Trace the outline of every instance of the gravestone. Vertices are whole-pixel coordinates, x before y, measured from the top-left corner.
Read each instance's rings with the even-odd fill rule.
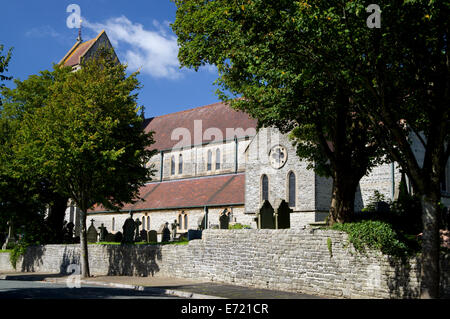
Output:
[[[64,228],[64,232],[63,239],[64,243],[72,243],[73,241],[73,234],[74,226],[75,226],[73,222],[70,222],[66,224]]]
[[[202,237],[202,230],[195,230],[189,229],[187,233],[187,237],[188,241],[196,239],[201,239]]]
[[[111,233],[107,233],[105,237],[105,241],[108,242],[116,242],[115,235]]]
[[[273,229],[275,228],[274,217],[274,210],[272,206],[268,200],[264,200],[264,201],[256,215],[256,220],[258,228],[259,229]]]
[[[118,232],[114,234],[114,240],[112,241],[116,242],[121,243],[123,239],[123,235],[122,232],[118,231]]]
[[[198,218],[197,223],[198,227],[197,228],[198,230],[202,230],[205,229],[205,225],[206,221],[205,214],[202,215],[202,216]]]
[[[229,209],[226,209],[220,213],[219,220],[220,229],[227,229],[229,228],[230,216],[230,212],[227,210]]]
[[[99,241],[102,242],[106,241],[106,237],[108,233],[108,232],[106,228],[103,223],[102,223],[100,227],[99,228]]]
[[[123,228],[123,237],[121,242],[125,244],[133,243],[134,241],[136,227],[135,222],[132,217],[132,213],[130,213],[130,217],[126,219],[122,228]]]
[[[154,230],[150,230],[148,233],[148,242],[155,242],[159,241],[157,239],[157,232]]]
[[[162,230],[162,242],[168,242],[170,241],[171,233],[168,226],[169,224],[170,223],[166,222]]]
[[[97,242],[98,236],[98,234],[94,225],[94,219],[91,219],[91,224],[89,228],[88,227],[87,236],[87,242],[89,243],[93,243]]]
[[[290,228],[290,214],[291,214],[293,210],[289,207],[289,205],[285,200],[281,199],[277,199],[274,204],[275,208],[274,218],[275,222],[275,228],[278,229],[285,229]]]
[[[177,222],[177,220],[174,220],[174,221],[171,225],[172,232],[171,230],[171,236],[172,240],[175,240],[176,238],[177,232],[177,228],[179,225]]]
[[[140,240],[146,242],[148,242],[148,232],[144,229],[142,229],[139,234],[140,236]]]
[[[140,218],[136,218],[135,223],[135,232],[134,241],[137,242],[141,241],[143,239],[140,237],[140,233],[139,228],[142,223],[139,219]]]

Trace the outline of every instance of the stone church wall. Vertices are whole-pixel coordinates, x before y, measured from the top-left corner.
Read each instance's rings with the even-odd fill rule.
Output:
[[[123,245],[89,245],[89,252],[91,275],[168,276],[206,280],[231,284],[311,294],[328,297],[355,298],[417,298],[419,294],[420,263],[416,257],[404,262],[368,249],[365,254],[357,253],[348,242],[348,236],[342,232],[323,230],[265,230],[204,230],[202,240],[193,240],[187,245]],[[48,245],[29,248],[23,259],[18,262],[17,271],[64,273],[70,264],[79,264],[79,245]],[[443,293],[450,294],[450,255],[441,255],[441,287]],[[9,254],[3,252],[0,256],[0,271],[11,271],[11,267],[7,265]]]

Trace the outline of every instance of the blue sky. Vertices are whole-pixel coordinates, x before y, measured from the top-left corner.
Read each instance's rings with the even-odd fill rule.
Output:
[[[122,63],[128,63],[130,72],[140,68],[141,72],[138,78],[143,86],[139,93],[139,104],[145,106],[145,115],[149,117],[170,113],[213,103],[219,100],[215,93],[217,87],[212,84],[217,77],[217,73],[214,67],[205,67],[197,72],[183,68],[179,69],[176,38],[169,25],[175,21],[176,5],[168,0],[137,0],[129,1],[107,0],[45,0],[35,1],[16,0],[14,1],[2,1],[2,19],[0,29],[0,43],[7,49],[13,46],[13,54],[8,74],[22,80],[42,70],[51,69],[53,63],[58,63],[75,42],[79,29],[70,29],[67,25],[67,19],[71,13],[65,11],[70,4],[80,5],[83,22],[82,32],[84,41],[94,38],[101,30],[105,29]],[[5,84],[10,87],[14,87],[13,81]]]

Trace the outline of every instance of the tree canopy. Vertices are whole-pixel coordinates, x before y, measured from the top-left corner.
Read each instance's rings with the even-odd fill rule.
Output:
[[[179,57],[182,65],[196,69],[205,64],[217,65],[218,73],[219,96],[258,119],[260,125],[274,125],[286,131],[293,129],[293,136],[299,139],[298,155],[313,160],[322,171],[337,170],[338,166],[333,167],[333,158],[345,159],[343,166],[358,168],[351,159],[350,154],[376,147],[398,163],[410,178],[415,192],[422,196],[424,205],[423,218],[424,223],[422,277],[423,296],[437,296],[439,288],[438,224],[440,192],[439,183],[449,156],[449,57],[448,53],[449,11],[450,4],[446,1],[377,1],[380,12],[373,11],[366,1],[287,1],[251,0],[229,1],[174,0],[177,6],[177,18],[173,26],[180,45]],[[414,138],[424,150],[423,160],[416,153],[412,142]],[[381,23],[373,23],[373,13],[380,15]],[[375,162],[362,161],[367,169]],[[358,150],[357,145],[365,142],[365,147]],[[369,155],[372,160],[377,158],[376,152]],[[327,147],[325,139],[331,142],[332,147]]]
[[[355,193],[360,179],[374,166],[381,162],[382,149],[372,133],[368,120],[358,112],[359,93],[351,75],[337,63],[329,64],[323,57],[334,54],[333,59],[339,58],[346,64],[351,65],[351,49],[345,47],[345,41],[339,38],[340,32],[344,32],[344,22],[336,23],[334,32],[322,32],[319,37],[316,31],[329,27],[333,19],[338,21],[338,15],[322,4],[312,16],[305,12],[311,6],[304,2],[282,1],[244,1],[232,3],[228,1],[175,1],[178,7],[176,20],[172,27],[178,36],[180,47],[179,57],[182,65],[195,68],[207,63],[217,65],[219,72],[218,84],[221,98],[230,102],[233,107],[243,110],[258,120],[258,126],[275,126],[285,133],[289,132],[296,143],[298,156],[309,161],[310,165],[318,174],[333,178],[333,200],[330,211],[330,221],[349,221],[353,212]],[[331,47],[327,45],[336,37],[340,42]],[[337,57],[335,51],[338,46],[343,48]],[[320,46],[320,53],[313,52]]]
[[[137,200],[139,188],[151,179],[153,171],[145,165],[154,153],[148,148],[153,142],[152,133],[144,133],[142,119],[136,102],[139,85],[136,73],[126,76],[126,67],[117,62],[109,50],[100,49],[94,57],[84,62],[80,71],[73,72],[68,68],[55,67],[54,72],[43,72],[38,85],[44,84],[46,79],[51,79],[47,90],[48,96],[38,96],[35,101],[31,95],[28,104],[39,106],[32,111],[25,113],[21,120],[13,150],[17,172],[31,172],[48,178],[53,190],[73,200],[81,210],[81,222],[82,272],[83,276],[90,276],[87,257],[86,220],[87,211],[96,204],[101,204],[110,209],[116,209],[125,203]]]

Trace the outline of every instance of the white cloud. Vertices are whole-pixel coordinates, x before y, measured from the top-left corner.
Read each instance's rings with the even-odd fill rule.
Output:
[[[35,27],[26,32],[25,34],[27,37],[40,38],[48,37],[49,36],[54,38],[58,38],[62,37],[62,35],[56,31],[50,26],[48,25],[47,25],[39,27]]]
[[[123,62],[127,63],[130,71],[135,71],[139,69],[143,73],[150,75],[157,78],[164,78],[175,79],[182,76],[182,72],[179,68],[177,38],[168,31],[168,22],[164,21],[162,24],[155,20],[152,24],[157,30],[147,30],[140,24],[131,22],[128,18],[122,16],[120,17],[108,19],[105,23],[90,23],[87,19],[83,18],[83,27],[87,28],[98,33],[104,29],[121,60],[125,59]]]

